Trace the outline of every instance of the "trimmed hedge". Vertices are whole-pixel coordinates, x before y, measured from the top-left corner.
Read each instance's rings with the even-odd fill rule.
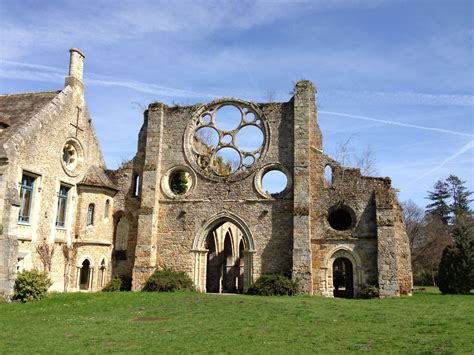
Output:
[[[277,274],[266,274],[268,275],[263,275],[253,284],[248,288],[247,294],[252,295],[260,295],[264,296],[283,295],[292,296],[298,294],[299,290],[299,286],[297,281],[294,281],[283,275]]]
[[[15,281],[14,292],[14,299],[22,302],[26,302],[35,300],[39,300],[45,297],[49,288],[53,284],[47,274],[36,269],[31,270],[26,270],[18,274]]]
[[[188,291],[194,290],[193,283],[189,276],[183,272],[178,272],[167,269],[161,270],[155,270],[143,287],[142,291],[153,292],[163,292]]]

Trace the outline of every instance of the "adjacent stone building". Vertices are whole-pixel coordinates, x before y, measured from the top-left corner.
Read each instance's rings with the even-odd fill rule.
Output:
[[[0,124],[4,127],[0,137],[0,187],[2,216],[0,290],[10,293],[16,270],[26,267],[46,267],[55,281],[54,290],[98,290],[113,274],[132,281],[132,290],[139,290],[156,267],[188,272],[200,292],[242,292],[263,273],[281,273],[299,280],[303,293],[352,298],[367,284],[378,285],[383,298],[411,293],[412,283],[409,248],[401,211],[389,178],[363,177],[359,170],[341,166],[322,152],[322,135],[318,125],[314,86],[308,80],[296,83],[293,97],[286,103],[254,103],[231,98],[186,107],[152,103],[144,113],[144,122],[138,137],[138,151],[134,158],[113,172],[106,169],[83,98],[82,68],[83,54],[71,49],[71,64],[64,91],[0,96]]]

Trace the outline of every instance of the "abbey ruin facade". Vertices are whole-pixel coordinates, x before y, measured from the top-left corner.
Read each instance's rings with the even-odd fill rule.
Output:
[[[188,273],[198,290],[204,292],[243,292],[262,274],[281,273],[298,280],[303,293],[354,298],[362,287],[369,284],[379,286],[382,298],[411,293],[412,281],[408,241],[399,204],[389,178],[362,176],[359,170],[342,166],[324,154],[321,130],[318,125],[314,85],[308,81],[298,82],[289,101],[281,103],[255,103],[233,98],[225,98],[204,104],[171,107],[161,103],[151,103],[144,113],[144,122],[138,136],[138,150],[134,158],[116,170],[107,170],[84,100],[83,67],[84,55],[78,50],[72,48],[69,73],[63,90],[39,93],[0,95],[0,213],[2,217],[0,241],[0,292],[7,296],[11,295],[16,273],[26,268],[46,269],[54,282],[52,291],[99,291],[114,274],[132,280],[132,290],[139,290],[155,268],[168,268]],[[275,190],[266,181],[279,174],[284,185]]]

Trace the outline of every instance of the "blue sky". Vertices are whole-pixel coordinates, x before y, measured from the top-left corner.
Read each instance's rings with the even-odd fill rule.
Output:
[[[152,101],[185,104],[210,101],[219,97],[236,97],[256,101],[265,101],[265,92],[273,91],[277,101],[288,101],[294,81],[309,78],[318,88],[319,123],[323,133],[325,153],[333,154],[337,145],[350,139],[351,151],[360,152],[370,146],[375,155],[379,176],[390,176],[402,200],[412,199],[423,207],[428,202],[423,198],[437,180],[454,174],[467,181],[469,189],[474,191],[474,139],[473,2],[460,0],[444,1],[433,0],[389,1],[380,0],[248,1],[48,1],[0,0],[0,93],[9,93],[60,89],[67,73],[69,48],[78,47],[86,54],[85,72],[86,98],[109,169],[134,156],[143,109]]]

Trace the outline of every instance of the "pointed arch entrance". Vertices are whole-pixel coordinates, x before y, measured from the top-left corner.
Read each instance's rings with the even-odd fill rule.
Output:
[[[205,292],[223,293],[221,292],[231,293],[244,292],[253,281],[253,254],[255,249],[253,239],[248,227],[237,215],[230,213],[221,213],[211,218],[199,232],[194,239],[192,252],[194,256],[193,278],[197,290]]]
[[[352,298],[358,294],[360,287],[364,284],[366,277],[362,267],[361,259],[357,252],[352,248],[348,246],[338,246],[329,252],[325,258],[322,269],[323,273],[322,276],[325,281],[323,285],[325,289],[323,292],[324,296],[347,298]]]
[[[340,257],[335,259],[333,263],[333,271],[334,297],[347,298],[353,298],[354,294],[353,279],[353,266],[350,260],[344,257]]]

